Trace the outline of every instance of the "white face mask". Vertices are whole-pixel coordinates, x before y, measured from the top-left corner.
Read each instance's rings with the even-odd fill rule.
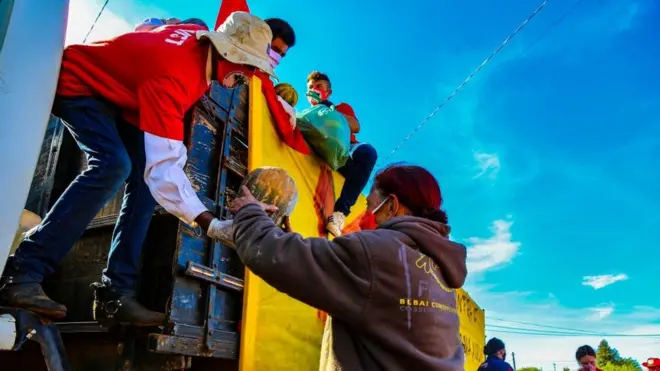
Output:
[[[278,66],[281,60],[282,56],[276,52],[272,49],[269,49],[269,58],[271,67],[274,69]]]

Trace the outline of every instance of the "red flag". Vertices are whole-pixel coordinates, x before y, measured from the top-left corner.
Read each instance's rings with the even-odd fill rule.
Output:
[[[236,11],[241,11],[250,12],[246,0],[221,0],[219,12],[216,21],[214,29],[215,30],[227,19],[230,14]]]
[[[273,123],[282,141],[295,150],[303,154],[310,155],[311,151],[298,128],[292,128],[290,124],[288,115],[277,98],[277,94],[272,81],[269,76],[264,72],[259,70],[256,75],[262,80],[262,92],[265,98],[273,119]]]

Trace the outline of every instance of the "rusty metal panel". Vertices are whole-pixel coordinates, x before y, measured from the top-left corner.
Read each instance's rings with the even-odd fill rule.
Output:
[[[181,338],[196,339],[186,346],[186,354],[194,353],[211,357],[236,358],[238,324],[240,319],[242,302],[242,289],[243,267],[233,250],[207,238],[200,230],[180,223],[177,237],[172,295],[168,308],[170,326],[167,334],[173,338],[161,338],[152,344],[158,352],[167,351],[170,342],[179,344],[176,339]],[[247,119],[235,119],[247,113],[247,87],[225,89],[214,83],[207,96],[203,98],[193,112],[189,137],[189,159],[185,170],[199,195],[210,200],[215,204],[213,210],[218,216],[223,214],[227,193],[234,194],[239,182],[233,181],[234,189],[227,192],[228,159],[233,157],[237,169],[247,166],[246,145],[242,148],[245,154],[241,156],[232,152],[232,137],[247,133]],[[166,346],[159,346],[162,341]]]
[[[168,325],[159,333],[152,334],[154,350],[172,354],[182,354],[235,359],[238,353],[238,333],[242,307],[242,289],[244,269],[234,250],[206,237],[199,228],[192,228],[160,209],[152,221],[143,250],[143,262],[138,295],[140,301],[150,309],[164,311],[168,314]],[[215,82],[209,91],[191,111],[191,121],[187,126],[186,141],[188,148],[188,161],[185,170],[202,202],[217,215],[225,218],[230,216],[224,205],[234,198],[247,168],[247,86],[226,90]],[[75,245],[52,277],[48,278],[44,285],[50,297],[68,306],[67,327],[72,333],[103,331],[92,324],[91,310],[93,292],[89,285],[100,280],[101,273],[106,264],[114,225],[121,206],[124,191],[120,191],[98,214],[82,238]],[[86,165],[84,154],[77,148],[70,135],[56,119],[50,124],[39,162],[39,168],[33,182],[31,203],[36,211],[48,209],[59,195]]]
[[[41,150],[33,177],[25,208],[33,212],[42,217],[46,214],[49,208],[51,195],[55,179],[55,171],[60,155],[64,131],[64,126],[60,120],[51,114],[42,145]]]

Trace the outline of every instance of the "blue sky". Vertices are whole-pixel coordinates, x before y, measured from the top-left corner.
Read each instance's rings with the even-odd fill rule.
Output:
[[[601,336],[549,336],[550,328],[501,321],[497,319],[623,335],[660,334],[660,297],[657,293],[657,263],[660,259],[660,171],[660,114],[654,107],[660,99],[660,49],[657,45],[660,28],[660,4],[654,0],[551,0],[543,11],[406,145],[386,161],[407,161],[427,167],[440,180],[453,230],[452,237],[469,247],[470,278],[466,288],[487,313],[488,325],[514,327],[518,330],[489,327],[488,334],[504,338],[510,353],[515,350],[518,366],[575,367],[572,354],[584,342],[596,346]],[[539,5],[540,1],[510,0],[499,2],[476,0],[450,1],[419,0],[410,11],[392,0],[315,2],[292,0],[250,2],[252,12],[263,17],[277,16],[288,20],[297,30],[298,42],[277,70],[281,80],[292,83],[302,94],[307,73],[318,68],[332,78],[335,101],[347,101],[355,108],[363,126],[359,139],[372,143],[383,157],[467,76]],[[141,19],[152,16],[201,17],[213,25],[219,0],[177,1],[111,0],[90,39],[101,39],[127,30]],[[100,8],[102,0],[72,0],[68,42],[80,42]],[[607,338],[623,355],[643,358],[660,355],[660,338],[622,336]],[[524,334],[520,327],[546,331],[543,336]]]

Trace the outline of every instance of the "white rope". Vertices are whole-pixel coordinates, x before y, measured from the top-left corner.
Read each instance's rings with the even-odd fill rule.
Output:
[[[103,5],[97,16],[87,33],[83,41],[83,45],[86,42],[89,36],[94,28],[96,24],[106,7],[109,1],[110,0],[106,0]]]

